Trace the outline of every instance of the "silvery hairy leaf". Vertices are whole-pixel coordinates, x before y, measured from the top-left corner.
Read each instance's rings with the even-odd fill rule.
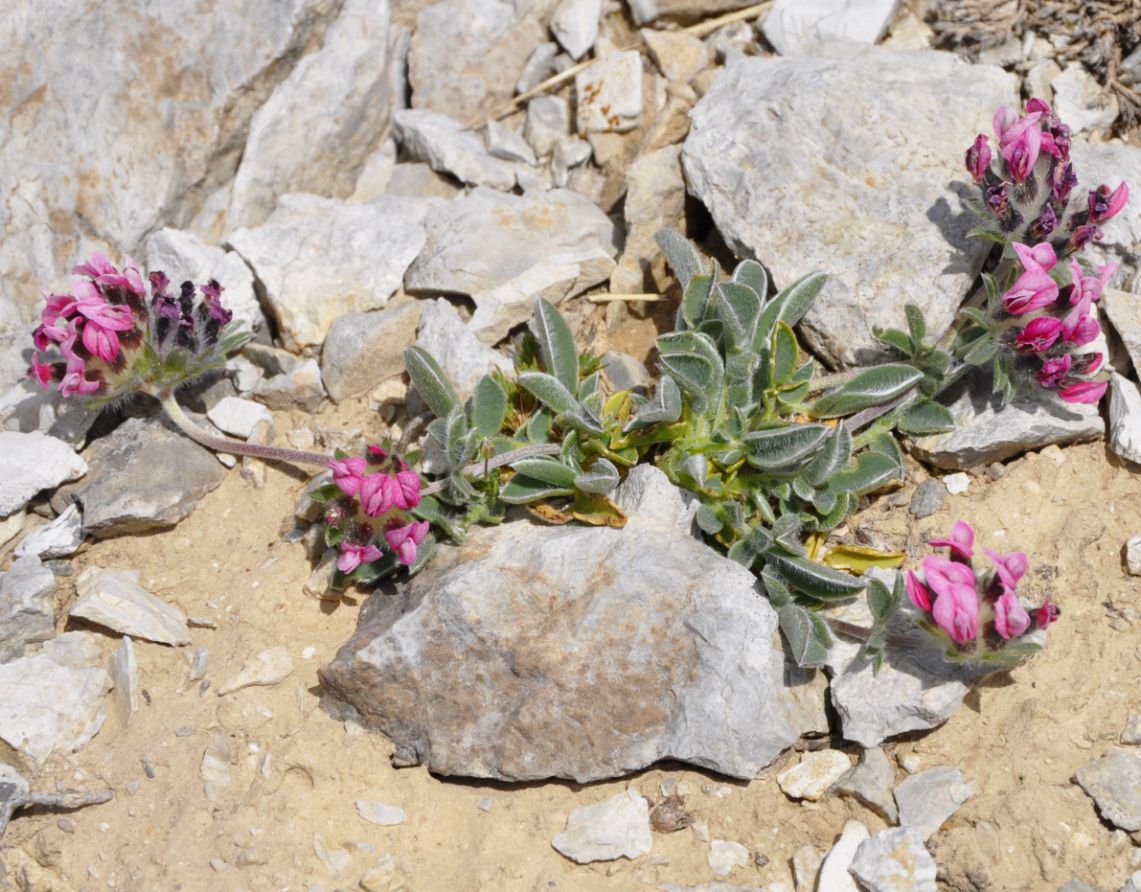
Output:
[[[573,485],[584,492],[605,495],[613,491],[619,483],[619,472],[612,462],[604,458],[598,458],[590,468],[574,476]]]
[[[414,388],[437,418],[446,418],[453,408],[461,403],[454,387],[435,359],[423,349],[414,346],[406,349],[403,354],[405,365]]]
[[[572,412],[578,405],[576,398],[561,382],[550,374],[534,371],[524,371],[519,374],[518,379],[520,385],[556,414],[561,413]]]
[[[703,273],[705,268],[702,256],[688,239],[675,230],[662,228],[655,235],[655,240],[677,277],[684,293],[693,277]]]
[[[791,424],[781,427],[751,432],[744,437],[748,453],[747,461],[754,467],[767,471],[785,470],[809,459],[831,430],[827,426],[818,424]]]
[[[840,386],[821,395],[811,407],[811,414],[815,417],[827,418],[850,414],[865,408],[882,405],[904,394],[923,378],[923,373],[912,366],[901,364],[887,364],[863,370]]]
[[[579,383],[579,366],[578,353],[570,330],[565,320],[555,307],[541,298],[536,298],[534,312],[529,327],[537,343],[545,370],[554,377],[572,394],[577,391]]]

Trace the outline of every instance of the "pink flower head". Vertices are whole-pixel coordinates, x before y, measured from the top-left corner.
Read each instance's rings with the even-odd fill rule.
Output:
[[[1029,627],[1031,623],[1030,616],[1020,602],[1014,588],[1004,587],[1003,593],[995,604],[995,629],[1002,638],[1007,640],[1021,636]]]
[[[102,252],[95,252],[86,263],[72,268],[73,275],[86,276],[101,286],[109,288],[117,288],[130,291],[139,296],[145,295],[145,286],[136,262],[128,256],[124,258],[124,269],[121,273]]]
[[[335,459],[329,462],[328,467],[332,472],[334,482],[346,496],[352,497],[356,496],[360,488],[363,475],[366,468],[366,461],[361,458],[347,458],[343,459]]]
[[[909,571],[905,577],[905,587],[911,601],[920,609],[926,612],[931,611],[933,597],[931,592],[913,571]]]
[[[1097,319],[1089,313],[1089,305],[1083,300],[1083,304],[1071,311],[1062,321],[1062,337],[1065,342],[1077,346],[1081,346],[1089,343],[1096,339],[1101,330]]]
[[[382,556],[382,552],[373,544],[362,545],[343,541],[340,545],[341,555],[337,562],[337,568],[343,573],[348,574],[353,572],[363,563],[371,563],[377,560]]]
[[[1108,386],[1108,381],[1080,381],[1063,387],[1059,392],[1059,396],[1065,401],[1075,403],[1088,403],[1093,404],[1100,401]]]
[[[1129,191],[1127,184],[1123,181],[1116,189],[1111,191],[1108,185],[1102,184],[1095,190],[1090,190],[1088,200],[1091,223],[1100,223],[1108,220],[1121,211],[1128,199]]]
[[[1060,336],[1062,328],[1061,320],[1048,316],[1042,316],[1031,320],[1022,330],[1015,339],[1014,345],[1019,351],[1029,353],[1041,353],[1048,349]]]
[[[1059,291],[1057,284],[1042,268],[1026,270],[1002,297],[1004,309],[1011,315],[1022,315],[1048,306],[1056,301]]]
[[[28,371],[29,376],[39,383],[41,386],[48,387],[53,383],[54,378],[52,366],[50,364],[42,363],[36,355],[33,355],[30,367]]]
[[[393,507],[396,497],[397,485],[394,479],[385,474],[378,473],[365,476],[360,482],[358,495],[363,509],[368,516],[377,517],[386,513]]]
[[[53,327],[59,318],[66,318],[75,312],[76,298],[69,294],[51,294],[44,292],[45,306],[41,314],[41,321],[44,327]]]
[[[1050,623],[1057,621],[1060,616],[1060,607],[1047,600],[1036,610],[1036,620],[1037,624],[1040,629],[1046,629]]]
[[[395,502],[397,507],[404,511],[413,508],[420,504],[420,479],[416,472],[409,470],[401,470],[395,476]]]
[[[1018,113],[1013,107],[1003,105],[999,107],[994,114],[992,123],[996,134],[1001,143],[1003,141],[1005,133],[1017,123],[1019,119]]]
[[[973,585],[957,584],[951,585],[937,597],[932,609],[932,616],[939,627],[958,645],[963,645],[975,640],[978,632],[979,608],[979,599]]]
[[[70,397],[74,395],[87,396],[98,392],[103,384],[98,380],[89,379],[85,377],[85,368],[81,360],[74,358],[68,361],[65,373],[59,386],[59,392],[65,397]]]
[[[1109,264],[1099,267],[1097,276],[1087,276],[1079,263],[1075,260],[1071,260],[1070,268],[1073,285],[1070,295],[1070,304],[1076,306],[1084,299],[1088,297],[1089,301],[1095,303],[1100,300],[1105,287],[1117,269],[1116,264]]]
[[[386,532],[385,537],[390,548],[396,552],[401,563],[407,566],[415,562],[417,555],[417,547],[426,537],[429,527],[428,521],[412,522],[405,526]]]
[[[1036,377],[1037,382],[1045,389],[1054,390],[1061,386],[1063,379],[1068,376],[1073,361],[1071,355],[1067,353],[1060,357],[1043,360],[1042,367]]]
[[[971,568],[966,564],[948,559],[937,555],[926,557],[922,564],[926,585],[938,595],[942,595],[948,592],[955,586],[964,586],[974,589],[975,583],[975,577]]]
[[[1025,116],[1000,132],[1000,152],[1012,176],[1017,183],[1023,183],[1033,169],[1041,150],[1042,134],[1039,124],[1041,113],[1034,112]],[[999,117],[996,113],[996,124]]]
[[[992,153],[989,147],[987,137],[980,133],[970,148],[966,151],[965,158],[966,167],[976,183],[981,183],[992,159]]]
[[[950,549],[952,558],[964,562],[969,562],[973,556],[974,533],[969,524],[960,520],[955,523],[949,538],[945,538],[929,540],[927,544],[933,547],[946,547]]]
[[[984,547],[985,552],[995,565],[997,574],[1002,583],[1007,587],[1014,589],[1021,578],[1025,575],[1028,565],[1028,560],[1026,554],[1021,552],[1014,552],[1004,555]]]
[[[1048,242],[1031,246],[1019,243],[1013,243],[1012,247],[1022,264],[1025,270],[1029,271],[1033,270],[1048,271],[1054,268],[1057,262],[1057,256],[1052,246]]]

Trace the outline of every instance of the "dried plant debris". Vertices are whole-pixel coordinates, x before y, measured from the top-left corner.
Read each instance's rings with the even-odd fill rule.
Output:
[[[1115,93],[1121,105],[1120,125],[1125,128],[1141,122],[1141,84],[1121,72],[1122,62],[1141,46],[1141,20],[1135,0],[934,0],[929,19],[939,45],[975,57],[983,50],[1000,45],[1013,36],[1022,38],[1028,31],[1051,41],[1059,63],[1080,62],[1096,77],[1105,90]]]

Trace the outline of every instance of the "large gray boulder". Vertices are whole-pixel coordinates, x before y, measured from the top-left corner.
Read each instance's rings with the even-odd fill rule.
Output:
[[[432,772],[515,781],[560,777],[583,782],[624,775],[663,759],[678,759],[734,777],[752,778],[805,731],[825,727],[820,676],[786,667],[774,611],[757,592],[753,575],[690,536],[692,509],[659,470],[646,465],[633,471],[617,496],[630,518],[625,528],[541,527],[522,521],[472,531],[463,547],[443,547],[430,565],[398,595],[378,594],[369,601],[355,635],[319,674],[329,695],[352,707],[363,724],[392,738],[400,761],[426,764]]]
[[[925,312],[932,335],[943,333],[977,274],[990,245],[965,237],[976,222],[959,197],[968,184],[962,153],[979,132],[989,131],[994,107],[1014,100],[1016,80],[998,67],[971,65],[953,54],[925,51],[892,51],[857,43],[817,44],[811,56],[744,59],[724,70],[692,112],[692,127],[682,154],[690,191],[706,205],[724,239],[738,255],[756,257],[769,266],[779,287],[815,270],[829,273],[828,284],[802,326],[807,343],[831,365],[858,365],[881,353],[871,329],[902,324],[904,303],[913,302]]]

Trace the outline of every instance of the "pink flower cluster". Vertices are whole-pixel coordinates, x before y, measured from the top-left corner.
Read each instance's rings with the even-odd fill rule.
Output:
[[[1049,242],[1057,255],[1067,255],[1102,237],[1099,225],[1119,213],[1128,199],[1128,186],[1123,182],[1115,190],[1103,184],[1083,197],[1075,191],[1078,181],[1070,159],[1070,128],[1057,117],[1045,101],[1034,98],[1027,103],[1024,116],[1008,106],[999,107],[994,116],[993,124],[999,145],[997,164],[986,135],[980,133],[965,154],[966,168],[982,192],[985,207],[1004,235],[1021,242]]]
[[[362,565],[380,560],[385,544],[403,565],[412,565],[417,558],[418,548],[428,534],[429,522],[411,520],[406,513],[420,504],[420,477],[402,461],[377,445],[368,446],[368,458],[346,457],[332,460],[329,465],[336,486],[344,496],[326,508],[326,523],[339,537],[340,556],[336,568],[348,575]]]
[[[933,620],[935,627],[948,636],[959,653],[979,655],[984,652],[1001,650],[1009,642],[1023,636],[1035,626],[1044,629],[1059,616],[1058,607],[1048,601],[1034,611],[1033,619],[1021,601],[1015,588],[1027,570],[1027,556],[1019,551],[1004,555],[987,548],[983,548],[995,568],[977,574],[972,565],[975,536],[971,526],[958,520],[948,538],[931,540],[928,545],[949,548],[949,557],[933,555],[924,559],[920,572],[909,571],[905,579],[906,589],[911,601]]]
[[[47,292],[39,326],[32,333],[36,350],[28,375],[45,387],[55,386],[64,397],[112,398],[141,384],[132,377],[138,360],[148,353],[148,360],[165,360],[175,349],[194,356],[205,355],[217,345],[222,328],[230,322],[232,314],[221,305],[221,286],[213,280],[201,287],[201,299],[196,299],[195,285],[184,281],[177,297],[167,292],[169,280],[161,271],[149,275],[149,288],[137,264],[128,256],[121,271],[102,253],[97,251],[86,263],[74,267],[71,293],[59,294]],[[153,370],[157,362],[145,361],[137,365]],[[175,362],[183,370],[194,365],[190,362]]]
[[[1087,275],[1076,259],[1070,262],[1072,284],[1061,290],[1050,273],[1058,262],[1054,250],[1048,242],[1033,246],[1015,243],[1013,247],[1023,267],[1022,273],[1002,298],[1003,309],[1009,314],[1026,320],[1013,339],[1013,346],[1032,363],[1031,371],[1040,387],[1057,391],[1062,399],[1072,402],[1097,403],[1106,390],[1107,382],[1088,378],[1099,370],[1103,360],[1101,352],[1075,353],[1076,349],[1095,341],[1101,330],[1093,309],[1117,266],[1111,264],[1100,267],[1096,276]]]

